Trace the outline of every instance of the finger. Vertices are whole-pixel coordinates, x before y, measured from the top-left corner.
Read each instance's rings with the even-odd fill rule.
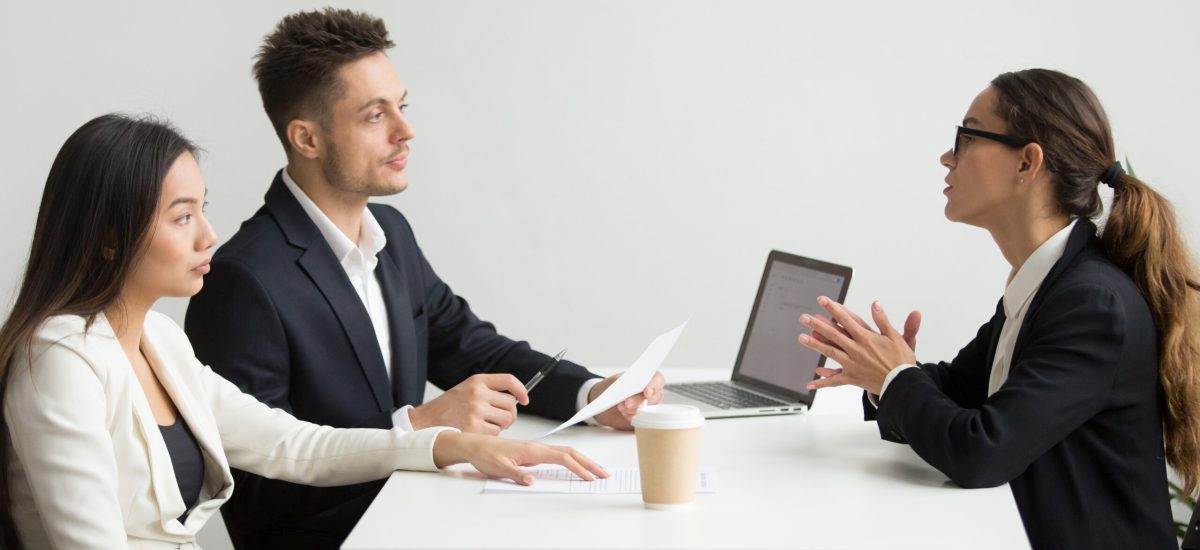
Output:
[[[864,328],[870,329],[870,326],[859,316],[853,312],[847,309],[846,312],[853,321]],[[831,324],[835,324],[831,321],[823,317],[809,314],[805,314],[801,316],[801,322],[805,322],[805,318],[809,317],[817,321],[823,321]]]
[[[822,344],[844,350],[847,350],[854,345],[855,339],[837,327],[831,324],[817,324],[813,326],[813,334],[820,338]]]
[[[503,428],[497,424],[481,418],[472,420],[464,431],[470,433],[491,436],[497,436],[501,432]]]
[[[857,340],[871,332],[870,328],[855,320],[856,316],[852,313],[843,305],[824,296],[818,297],[818,303],[831,314],[832,318],[848,332],[850,336]]]
[[[582,453],[570,447],[558,447],[559,449],[569,453],[578,463],[598,477],[603,478],[607,478],[611,475],[597,463]]]
[[[555,448],[543,446],[539,453],[540,463],[550,463],[562,465],[579,477],[587,481],[595,481],[595,475],[583,466],[568,452]]]
[[[809,391],[813,390],[843,386],[844,385],[853,384],[843,376],[836,376],[838,377],[826,378],[809,382],[806,387]]]
[[[641,394],[644,398],[652,404],[660,402],[662,391],[665,385],[665,379],[660,372],[656,372]]]
[[[847,308],[844,310],[849,317],[857,324],[863,328],[870,329],[870,327],[865,320],[855,313]]]
[[[488,402],[492,407],[508,411],[515,418],[518,412],[517,407],[517,399],[511,394],[500,392],[491,392]]]
[[[880,302],[874,301],[871,307],[872,316],[875,323],[878,328],[881,335],[891,338],[899,335],[891,324]]]
[[[618,412],[624,416],[629,417],[636,413],[638,408],[644,400],[641,394],[630,397],[617,404],[615,407]]]
[[[910,313],[905,322],[904,327],[904,339],[911,349],[915,350],[917,342],[917,334],[920,328],[922,317],[921,312],[915,310]]]
[[[810,336],[802,333],[799,337],[800,343],[828,357],[833,359],[844,366],[849,362],[847,354],[839,348],[819,342]]]
[[[500,430],[506,429],[515,421],[516,413],[505,409],[494,407],[487,407],[482,413],[481,418],[487,423],[495,426]]]
[[[535,476],[530,472],[519,467],[511,460],[502,460],[497,466],[499,472],[495,477],[506,477],[519,484],[527,486],[532,485],[535,481]]]
[[[803,314],[800,318],[801,323],[810,327],[818,324],[840,328],[839,325],[829,318],[817,315]]]
[[[815,374],[825,378],[836,376],[842,373],[842,369],[838,368],[819,367],[815,370]]]
[[[498,392],[502,391],[507,392],[513,396],[523,405],[528,405],[529,401],[527,392],[522,384],[517,378],[510,374],[498,373],[481,375],[486,386],[490,389]]]
[[[805,314],[800,317],[801,323],[810,328],[819,323],[830,329],[835,330],[848,337],[849,335],[846,331],[831,321],[823,317]],[[813,331],[812,335],[824,343],[833,344],[818,332]]]

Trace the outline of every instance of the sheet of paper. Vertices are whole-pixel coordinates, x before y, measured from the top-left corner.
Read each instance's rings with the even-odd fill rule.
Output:
[[[528,470],[535,475],[535,483],[530,486],[523,486],[508,480],[487,479],[484,486],[483,493],[514,494],[519,493],[540,494],[637,494],[641,492],[639,471],[637,467],[618,468],[608,470],[611,477],[588,482],[583,480],[570,471],[560,467],[545,467]],[[717,490],[716,470],[701,468],[697,479],[697,494],[715,494]]]
[[[541,439],[565,428],[592,417],[614,406],[629,397],[640,393],[651,380],[675,344],[688,322],[687,320],[679,326],[657,337],[628,369],[614,383],[571,418],[555,428],[531,439]]]

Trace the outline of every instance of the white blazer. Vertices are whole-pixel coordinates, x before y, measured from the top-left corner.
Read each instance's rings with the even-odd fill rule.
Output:
[[[282,411],[264,405],[197,361],[185,333],[167,316],[151,311],[144,324],[143,348],[157,376],[197,440],[205,460],[204,480],[199,500],[183,524],[176,519],[186,512],[168,451],[144,393],[110,325],[101,314],[86,331],[84,318],[64,315],[50,318],[39,328],[28,351],[23,345],[10,365],[4,412],[10,436],[8,471],[13,515],[18,533],[27,548],[195,548],[195,534],[231,495],[233,484],[230,466],[268,477],[317,486],[345,485],[383,478],[396,469],[436,470],[431,450],[440,427],[413,432],[371,429],[336,429],[300,421]]]

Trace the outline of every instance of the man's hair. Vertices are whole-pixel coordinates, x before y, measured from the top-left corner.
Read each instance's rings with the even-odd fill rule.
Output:
[[[271,34],[267,35],[257,55],[253,69],[265,111],[285,149],[290,154],[291,148],[286,133],[287,123],[298,118],[312,119],[323,125],[328,122],[329,106],[341,96],[343,86],[336,73],[341,66],[377,52],[382,52],[394,45],[382,20],[364,13],[326,7],[322,10],[293,13],[283,18]]]

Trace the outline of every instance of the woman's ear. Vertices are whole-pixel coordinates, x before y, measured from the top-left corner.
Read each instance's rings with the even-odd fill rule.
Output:
[[[1044,155],[1044,151],[1041,145],[1037,143],[1031,143],[1024,146],[1021,151],[1018,168],[1018,179],[1026,181],[1033,181],[1042,173],[1046,171],[1046,160]]]

